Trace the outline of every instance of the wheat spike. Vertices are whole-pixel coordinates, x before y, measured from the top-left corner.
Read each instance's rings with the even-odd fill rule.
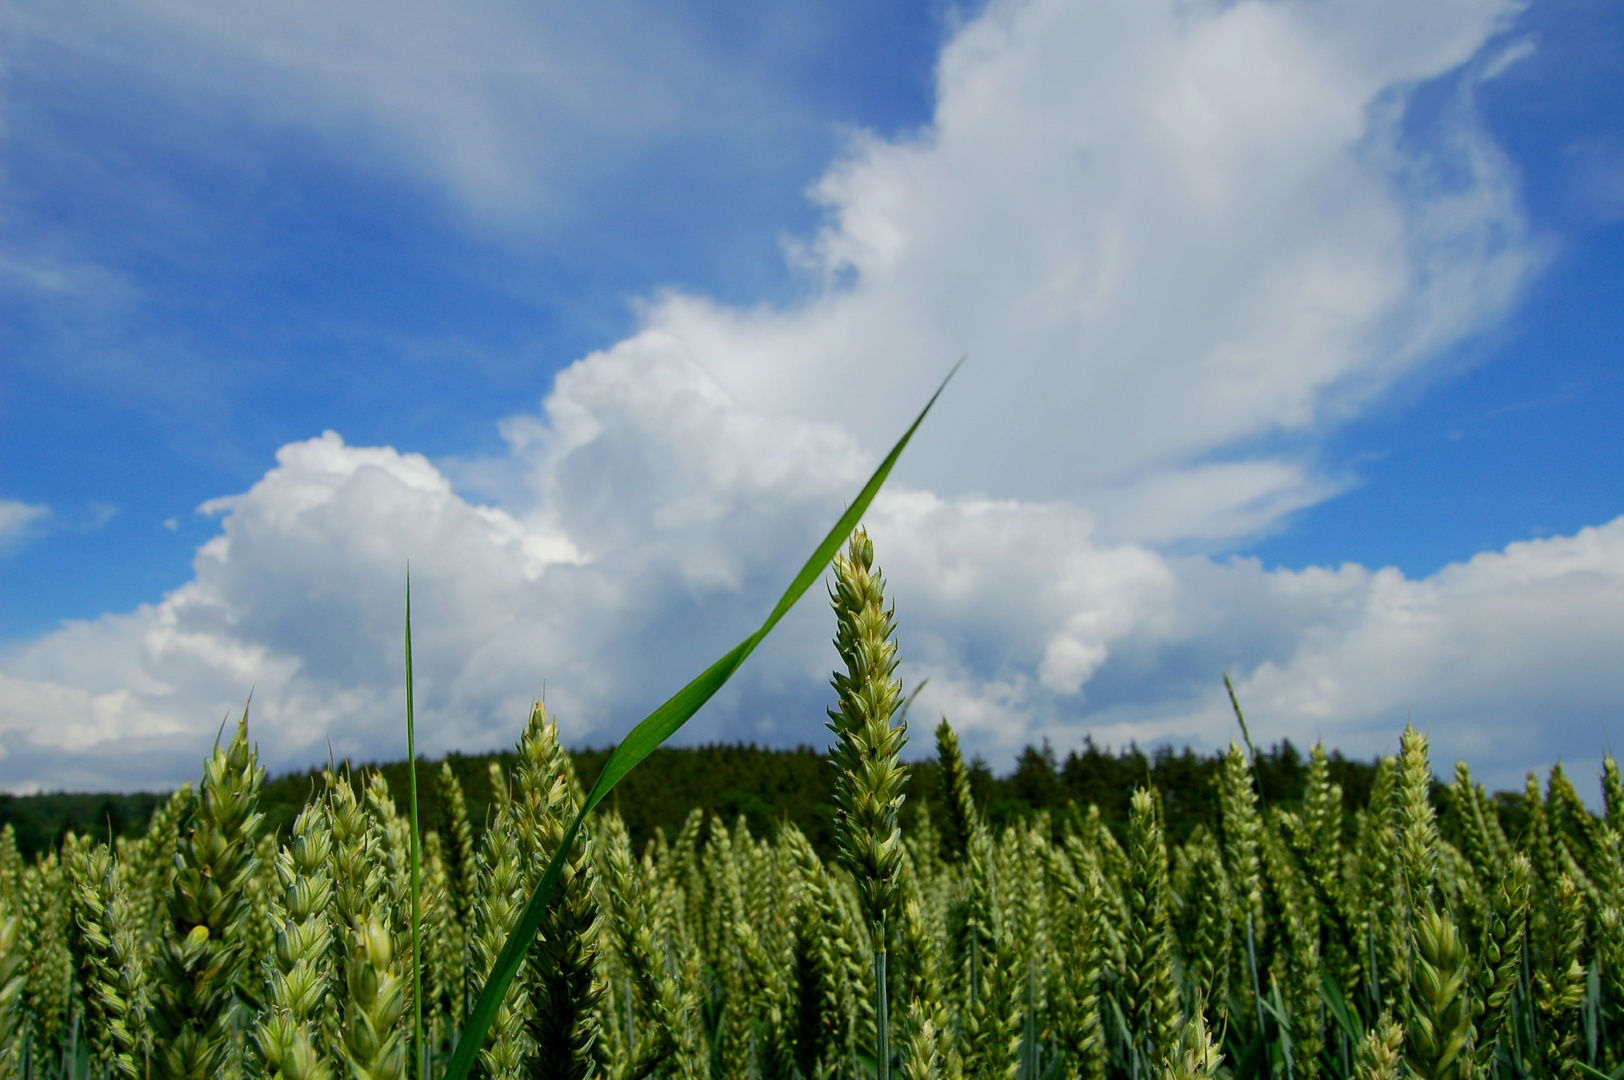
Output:
[[[942,803],[945,808],[940,849],[943,860],[951,864],[962,862],[965,857],[976,819],[976,811],[967,773],[955,733],[944,716],[935,731],[937,746]]]
[[[632,999],[627,1006],[640,1014],[636,1025],[629,1021],[625,1038],[631,1053],[615,1080],[642,1080],[662,1067],[676,1051],[675,1019],[686,1007],[677,981],[666,976],[663,963],[664,954],[655,934],[657,922],[634,863],[629,835],[618,813],[600,817],[599,832],[602,857],[602,902],[609,914],[607,924],[631,985]]]
[[[1457,761],[1455,779],[1451,787],[1452,800],[1456,808],[1463,851],[1471,865],[1491,882],[1499,879],[1504,872],[1502,854],[1490,830],[1489,821],[1493,811],[1485,806],[1486,801],[1481,786],[1474,783],[1466,761]]]
[[[1342,788],[1330,781],[1329,760],[1322,743],[1317,741],[1311,752],[1302,813],[1304,843],[1300,849],[1308,877],[1328,901],[1339,900],[1343,825]]]
[[[468,816],[463,788],[447,762],[442,764],[438,777],[439,792],[446,809],[448,825],[444,840],[444,857],[452,908],[458,925],[465,934],[471,925],[471,910],[477,890],[477,866],[472,825]]]
[[[474,929],[471,938],[472,974],[476,977],[471,991],[476,993],[491,969],[525,902],[523,860],[511,799],[500,798],[496,814],[485,831],[479,855],[479,882],[472,912]],[[529,1003],[524,992],[524,968],[509,986],[479,1060],[491,1080],[517,1080],[522,1076],[528,1043],[523,1031]],[[505,783],[493,788],[493,792],[506,793]]]
[[[1592,893],[1589,883],[1594,853],[1598,838],[1598,821],[1584,805],[1560,761],[1552,766],[1547,785],[1547,804],[1553,835],[1559,843],[1565,869],[1585,893]]]
[[[1615,832],[1624,833],[1624,780],[1621,776],[1619,766],[1612,753],[1604,755],[1602,781],[1606,822]]]
[[[1057,903],[1056,944],[1065,960],[1058,968],[1053,997],[1053,1021],[1062,1050],[1071,1058],[1071,1068],[1088,1080],[1102,1080],[1109,1062],[1100,1005],[1100,982],[1105,959],[1108,916],[1108,902],[1094,853],[1073,833],[1067,836],[1064,848],[1049,848],[1048,867]]]
[[[342,1054],[353,1080],[405,1080],[407,1048],[406,1033],[401,1022],[405,1009],[405,989],[398,958],[393,954],[392,935],[387,927],[374,917],[359,918],[351,935],[346,974],[347,1003],[341,1042]]]
[[[1205,1080],[1214,1076],[1224,1056],[1213,1042],[1201,1007],[1197,1002],[1187,1022],[1181,1026],[1176,1043],[1163,1061],[1161,1068],[1161,1080]]]
[[[161,1080],[212,1080],[232,1049],[231,1008],[245,965],[244,926],[248,911],[244,890],[258,868],[254,855],[261,818],[256,808],[263,772],[248,741],[245,714],[227,748],[216,747],[205,765],[204,776],[189,828],[178,846],[173,889],[169,897],[167,924],[154,961],[151,1074]]]
[[[411,836],[409,820],[399,810],[382,773],[374,771],[366,776],[364,803],[377,843],[381,888],[375,902],[374,915],[391,931],[392,953],[406,973],[412,971],[411,938],[411,877],[410,864]],[[406,1007],[410,1016],[412,1008],[412,980],[408,977],[405,985]]]
[[[1475,1062],[1480,1071],[1489,1069],[1496,1055],[1498,1041],[1505,1026],[1521,967],[1529,907],[1531,864],[1525,855],[1517,854],[1508,861],[1505,875],[1501,877],[1493,893],[1480,962],[1479,989],[1475,999],[1479,1007]]]
[[[1356,1080],[1400,1080],[1403,1057],[1403,1029],[1392,1017],[1390,1013],[1383,1013],[1378,1022],[1369,1029],[1357,1049],[1354,1073]]]
[[[1182,930],[1179,936],[1184,947],[1184,969],[1187,1000],[1221,1003],[1227,1000],[1233,924],[1233,900],[1218,845],[1204,826],[1199,826],[1184,850],[1182,872],[1177,891],[1183,897]]]
[[[84,1031],[93,1061],[122,1080],[136,1080],[137,1056],[144,1025],[144,973],[126,892],[119,879],[111,850],[100,843],[93,847],[81,845],[68,862],[67,873],[72,888],[73,948],[84,999]]]
[[[1293,862],[1281,833],[1291,827],[1292,815],[1282,811],[1270,811],[1261,837],[1265,876],[1278,907],[1276,945],[1271,966],[1271,977],[1281,982],[1289,1015],[1294,1080],[1315,1080],[1324,1039],[1324,1012],[1321,994],[1321,911],[1298,867]]]
[[[1358,875],[1359,910],[1357,927],[1364,999],[1371,1012],[1381,1011],[1408,982],[1409,940],[1406,903],[1402,900],[1406,888],[1397,856],[1397,761],[1389,755],[1378,762],[1369,803],[1360,825]]]
[[[22,920],[12,907],[10,896],[19,885],[22,872],[19,864],[15,878],[0,893],[0,1080],[11,1080],[20,1073],[21,1040],[18,1020],[22,1004],[25,979],[23,956],[25,944],[21,934]]]
[[[1126,961],[1121,980],[1123,1005],[1133,1039],[1133,1049],[1148,1067],[1170,1056],[1178,1031],[1180,1012],[1173,966],[1173,950],[1169,922],[1170,891],[1166,855],[1155,797],[1148,789],[1136,789],[1131,798],[1128,854],[1129,872],[1126,893],[1129,915],[1125,936]]]
[[[467,954],[467,939],[454,907],[451,882],[439,833],[430,829],[421,838],[420,894],[422,943],[424,955],[425,1052],[432,1052],[448,1039],[451,1029],[461,1028],[461,998]]]
[[[1543,1022],[1541,1052],[1548,1075],[1566,1078],[1577,1075],[1580,1017],[1579,1010],[1585,994],[1586,971],[1580,960],[1584,942],[1585,921],[1582,896],[1577,886],[1567,874],[1560,874],[1556,880],[1550,902],[1552,947],[1547,960],[1535,973],[1535,1002]]]
[[[1401,740],[1399,792],[1398,854],[1405,881],[1409,906],[1413,917],[1433,907],[1435,902],[1434,888],[1438,869],[1438,833],[1435,813],[1430,800],[1430,788],[1433,778],[1428,756],[1427,739],[1408,725]]]
[[[136,845],[129,861],[122,861],[121,869],[126,870],[132,925],[136,928],[138,945],[145,963],[150,964],[150,956],[167,920],[166,896],[172,891],[175,868],[175,856],[184,824],[190,819],[194,794],[190,782],[181,785],[153,812],[146,833]]]
[[[789,977],[793,980],[796,1010],[792,1038],[795,1064],[803,1076],[812,1077],[833,1069],[845,1055],[851,1039],[850,1019],[844,1007],[846,984],[853,961],[844,936],[833,931],[833,922],[839,915],[829,874],[800,828],[787,824],[780,832],[779,843],[787,848],[795,868],[790,898],[795,945]]]
[[[8,822],[0,830],[0,896],[14,902],[21,885],[24,862],[17,846],[15,830],[12,824]]]
[[[269,912],[274,944],[269,954],[266,1006],[255,1031],[255,1040],[268,1075],[286,1080],[327,1080],[331,1075],[319,1032],[331,988],[332,938],[329,910],[334,896],[331,875],[332,842],[323,801],[315,800],[306,805],[295,820],[287,843],[273,858],[279,893]]]
[[[600,1023],[595,1011],[605,991],[599,964],[600,919],[589,840],[584,830],[567,856],[558,884],[529,952],[531,1014],[528,1029],[534,1048],[527,1071],[532,1080],[580,1080],[595,1075],[602,1063],[599,1056]],[[538,702],[518,748],[519,793],[515,810],[529,865],[544,868],[553,857],[577,808],[566,757],[557,741],[557,729]]]
[[[926,1007],[916,998],[909,1005],[906,1020],[906,1035],[902,1042],[902,1060],[901,1075],[904,1080],[944,1080],[946,1074],[939,1045],[939,1029],[934,1016],[927,1014]]]
[[[1415,1080],[1465,1080],[1470,1074],[1473,1060],[1469,1042],[1472,1034],[1469,960],[1466,947],[1448,914],[1428,906],[1417,915],[1414,924],[1414,949],[1410,1013],[1404,1058]]]
[[[971,837],[966,864],[966,896],[962,902],[963,922],[960,969],[959,1051],[966,1075],[981,1080],[1016,1080],[1021,1042],[1021,1002],[1018,965],[1009,933],[1002,924],[994,844],[989,830],[981,823]]]
[[[1233,895],[1236,983],[1248,991],[1256,992],[1256,971],[1252,969],[1248,958],[1265,956],[1268,929],[1264,914],[1264,887],[1260,849],[1262,829],[1250,761],[1233,740],[1222,764],[1218,783],[1224,859]]]
[[[24,962],[25,974],[22,1008],[26,1025],[25,1038],[31,1043],[36,1059],[63,1046],[71,1034],[66,1028],[73,988],[73,961],[69,944],[67,894],[64,871],[57,853],[53,851],[36,856],[36,862],[24,870],[19,895],[19,912],[22,924],[21,936],[29,945]]]
[[[876,989],[876,1037],[879,1080],[887,1080],[890,1070],[887,971],[891,927],[900,897],[903,852],[898,818],[906,772],[898,757],[906,741],[906,724],[891,724],[901,702],[901,683],[893,676],[898,662],[893,637],[894,610],[885,607],[885,580],[874,563],[874,546],[861,527],[852,536],[846,553],[835,557],[831,602],[837,618],[836,648],[846,668],[832,677],[839,708],[829,709],[830,729],[837,738],[830,757],[838,771],[835,790],[836,828],[841,860],[853,875],[872,940]]]

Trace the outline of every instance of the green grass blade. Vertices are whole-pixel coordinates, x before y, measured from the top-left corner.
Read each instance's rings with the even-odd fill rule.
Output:
[[[411,1053],[418,1080],[424,1080],[422,1052],[423,1042],[422,1015],[421,942],[420,922],[421,902],[418,803],[416,776],[415,736],[409,568],[408,564],[406,588],[405,627],[404,637],[409,816],[410,836],[410,879],[411,901],[410,924],[413,976],[413,1024]]]
[[[1619,1080],[1624,1074],[1624,1064],[1620,1065],[1610,1073],[1605,1073],[1583,1062],[1572,1062],[1580,1072],[1590,1080]]]
[[[960,359],[865,485],[856,498],[800,570],[761,626],[633,728],[612,754],[579,811],[563,835],[558,848],[498,956],[456,1046],[443,1080],[467,1080],[500,1004],[538,929],[565,861],[584,820],[620,780],[692,717],[727,681],[819,576],[860,520],[903,451],[949,381],[964,361]]]
[[[1358,1045],[1365,1035],[1363,1027],[1347,1004],[1345,997],[1335,979],[1327,972],[1321,972],[1321,995],[1337,1025],[1353,1045]]]

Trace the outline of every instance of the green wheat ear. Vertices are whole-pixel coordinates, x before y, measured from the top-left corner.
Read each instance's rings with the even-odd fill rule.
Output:
[[[254,853],[262,817],[256,809],[263,772],[248,741],[246,710],[228,747],[216,746],[206,765],[190,828],[177,850],[174,886],[169,898],[168,921],[154,962],[153,1045],[150,1067],[155,1080],[194,1080],[214,1076],[226,1063],[234,1041],[233,1008],[246,959],[243,940],[247,906],[245,887],[258,868]]]
[[[1359,1043],[1355,1060],[1354,1080],[1400,1080],[1403,1054],[1403,1029],[1392,1017],[1390,1013],[1383,1013],[1379,1020]]]
[[[1462,937],[1447,913],[1430,908],[1419,913],[1414,926],[1415,951],[1411,990],[1412,1009],[1405,1055],[1410,1074],[1418,1080],[1467,1080],[1471,1073],[1472,1058],[1468,1044],[1471,1033],[1471,1004],[1468,957]]]
[[[1480,1071],[1488,1071],[1495,1059],[1500,1039],[1507,1022],[1522,965],[1530,896],[1531,863],[1527,857],[1519,853],[1508,859],[1506,873],[1494,886],[1487,921],[1480,974],[1482,993],[1480,1000],[1481,1016],[1477,1032],[1476,1065]]]
[[[17,1024],[25,979],[23,968],[23,942],[21,936],[21,920],[13,910],[8,899],[9,889],[0,889],[0,1080],[9,1080],[18,1073],[20,1042]]]
[[[832,677],[840,707],[827,711],[837,740],[830,757],[838,772],[835,791],[837,837],[842,864],[852,873],[872,940],[876,989],[876,1056],[879,1080],[888,1080],[890,1069],[887,968],[891,929],[899,899],[904,855],[898,818],[906,772],[898,757],[906,739],[906,727],[890,723],[902,700],[900,683],[894,676],[897,662],[892,610],[885,607],[884,578],[874,564],[874,547],[863,528],[852,534],[847,554],[834,559],[835,585],[830,596],[837,618],[836,647],[847,670]]]
[[[268,1075],[279,1080],[327,1080],[331,1073],[323,1053],[320,1026],[331,988],[332,930],[328,916],[333,894],[330,869],[332,843],[323,800],[317,798],[308,803],[295,819],[288,842],[276,856],[275,867],[281,892],[270,913],[276,941],[269,960],[266,1006],[253,1035]]]
[[[1173,943],[1169,926],[1171,898],[1158,804],[1151,791],[1139,788],[1130,796],[1129,873],[1125,888],[1130,918],[1125,932],[1126,965],[1122,975],[1123,1005],[1134,1041],[1134,1049],[1148,1066],[1168,1058],[1178,1037],[1179,1003],[1173,964]]]
[[[1161,1073],[1162,1080],[1205,1080],[1215,1075],[1224,1057],[1212,1040],[1199,1001],[1189,1019],[1179,1031],[1177,1040],[1164,1060]]]
[[[348,1004],[342,1036],[342,1052],[354,1080],[405,1080],[407,1048],[402,1041],[401,1022],[405,1008],[403,979],[399,976],[389,929],[376,919],[360,919],[353,931],[346,974]]]
[[[531,1008],[527,1030],[534,1048],[527,1063],[530,1080],[586,1080],[595,1073],[600,1058],[598,1007],[604,995],[599,942],[601,922],[589,837],[583,836],[569,853],[555,895],[531,944],[529,960]],[[557,728],[538,702],[518,747],[519,794],[515,806],[517,823],[524,842],[526,861],[531,866],[541,866],[557,852],[575,808],[567,767],[567,756],[558,741]]]
[[[120,1080],[137,1080],[137,1048],[143,1030],[141,1002],[144,996],[143,973],[127,895],[110,848],[99,843],[92,848],[81,845],[69,855],[67,869],[73,893],[71,903],[75,924],[70,928],[80,984],[85,998],[84,1029],[93,1062]]]

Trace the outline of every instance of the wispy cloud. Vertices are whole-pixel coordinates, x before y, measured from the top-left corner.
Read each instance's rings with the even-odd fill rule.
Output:
[[[499,2],[455,11],[432,3],[332,5],[300,2],[228,9],[191,0],[90,5],[7,5],[15,52],[35,62],[49,56],[94,57],[103,77],[123,77],[191,101],[188,112],[246,113],[262,126],[317,136],[340,157],[370,169],[416,176],[479,224],[527,231],[572,213],[583,195],[636,162],[659,156],[677,141],[700,142],[744,165],[747,149],[759,150],[770,130],[812,125],[775,81],[774,50],[789,52],[794,35],[776,35],[747,15],[735,23],[758,30],[748,49],[717,38],[710,26],[678,5],[613,0],[584,9]],[[219,157],[244,151],[220,147]]]
[[[0,554],[13,548],[27,538],[37,525],[50,515],[50,507],[30,504],[15,500],[0,499]]]

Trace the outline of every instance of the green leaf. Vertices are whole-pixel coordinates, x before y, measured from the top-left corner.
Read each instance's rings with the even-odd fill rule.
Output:
[[[416,778],[415,733],[409,567],[408,563],[406,586],[404,645],[410,849],[410,891],[411,895],[410,928],[412,956],[413,1001],[413,1018],[411,1052],[417,1080],[426,1080],[423,1055],[421,933],[421,900],[418,798]]]
[[[522,912],[495,963],[455,1049],[444,1080],[466,1080],[496,1016],[496,1012],[539,927],[565,861],[584,820],[618,782],[692,717],[728,680],[782,618],[819,577],[860,520],[903,451],[949,381],[964,361],[959,360],[859,493],[857,497],[799,571],[761,626],[634,727],[613,753],[563,836],[558,848]]]
[[[1574,1065],[1591,1080],[1620,1080],[1624,1075],[1624,1063],[1620,1064],[1612,1073],[1605,1073],[1583,1062],[1573,1061]]]
[[[1347,1005],[1346,1000],[1337,983],[1328,972],[1322,972],[1321,995],[1338,1025],[1351,1042],[1356,1045],[1364,1038],[1364,1028]]]

